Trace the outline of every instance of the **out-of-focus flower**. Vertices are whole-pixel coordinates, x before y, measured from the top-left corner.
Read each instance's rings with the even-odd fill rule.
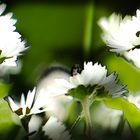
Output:
[[[127,100],[131,103],[133,103],[136,107],[140,109],[140,93],[136,93],[134,94],[129,94],[127,98]]]
[[[6,99],[6,100],[9,104],[9,105],[13,112],[14,112],[21,118],[22,118],[29,115],[34,114],[36,114],[46,111],[47,108],[44,103],[43,104],[41,100],[38,100],[39,96],[37,99],[35,95],[36,93],[36,89],[34,88],[32,92],[30,91],[28,92],[26,100],[25,101],[25,97],[22,93],[20,103],[18,103],[14,101],[13,100],[9,95]],[[43,89],[39,92],[44,92]],[[47,103],[47,100],[46,101]]]
[[[48,87],[51,86],[55,87],[57,85],[55,81],[56,78],[62,78],[68,80],[70,75],[69,72],[62,67],[58,66],[54,66],[56,67],[52,67],[46,70],[41,79],[38,83],[37,87],[37,91],[36,96],[39,96],[41,101],[45,103],[48,108],[50,108],[49,112],[47,109],[46,114],[47,116],[51,116],[52,115],[57,117],[60,121],[64,121],[66,119],[68,107],[70,105],[70,101],[73,99],[69,97],[64,95],[60,96],[57,96],[55,92],[51,92]],[[43,89],[45,90],[44,94],[43,91],[41,94],[40,90]],[[45,101],[48,100],[50,101]]]
[[[4,11],[6,7],[6,5],[5,4],[1,4],[0,7],[0,29],[1,27],[0,34],[0,65],[9,66],[9,67],[15,65],[16,65],[17,56],[21,55],[21,51],[22,52],[28,48],[25,48],[25,40],[24,42],[21,38],[21,35],[17,32],[15,31],[16,27],[15,26],[16,20],[12,19],[12,13],[9,13],[5,15],[1,15]]]
[[[88,62],[87,64],[85,61],[84,65],[84,69],[80,72],[82,73],[77,73],[76,75],[72,76],[70,76],[68,80],[64,79],[57,79],[55,80],[57,84],[55,85],[57,86],[48,87],[51,93],[56,93],[56,95],[63,95],[67,93],[72,89],[76,89],[78,87],[82,85],[83,86],[86,88],[89,86],[93,87],[96,86],[95,90],[96,89],[100,88],[104,88],[111,96],[116,97],[120,96],[127,91],[122,85],[118,84],[118,80],[116,74],[114,73],[110,74],[112,75],[107,76],[107,72],[106,68],[101,66],[100,64],[96,63],[93,66],[92,62]],[[90,94],[92,94],[93,91],[92,90]]]
[[[102,36],[104,41],[105,41],[110,48],[111,46],[111,51],[119,53],[125,51],[127,51],[131,49],[137,47],[135,46],[140,45],[139,31],[140,31],[139,23],[140,19],[139,10],[137,10],[137,14],[136,17],[134,17],[126,16],[123,20],[122,17],[120,15],[112,14],[108,19],[106,18],[101,18],[98,23],[103,30],[104,31]]]
[[[101,27],[103,31],[102,38],[107,45],[108,46],[110,47],[110,51],[115,52],[121,56],[125,57],[125,59],[133,63],[136,67],[140,68],[140,59],[138,53],[139,53],[140,37],[140,28],[139,24],[140,20],[140,10],[137,10],[136,12],[136,16],[125,16],[122,20],[122,16],[118,15],[117,16],[114,12],[108,19],[104,17],[100,19],[98,23],[100,27]]]
[[[94,117],[93,122],[97,124],[103,129],[114,131],[116,130],[119,124],[121,117],[123,114],[124,113],[120,110],[117,110],[106,107],[102,102],[99,106],[94,109],[93,117],[93,119]]]
[[[42,129],[45,133],[44,135],[49,137],[50,139],[55,140],[71,140],[71,136],[69,132],[68,133],[68,129],[67,131],[66,128],[59,120],[58,122],[58,119],[54,117],[50,117],[49,119],[43,127],[43,129]]]

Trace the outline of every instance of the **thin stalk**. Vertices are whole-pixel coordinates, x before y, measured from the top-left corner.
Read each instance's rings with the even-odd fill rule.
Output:
[[[85,25],[84,38],[83,44],[85,56],[87,58],[89,56],[91,44],[92,42],[92,34],[93,20],[93,12],[94,14],[93,8],[94,10],[93,0],[92,0],[87,4],[86,11],[86,17],[85,21],[86,21]]]
[[[72,131],[81,120],[82,119],[84,118],[84,112],[82,111],[78,117],[77,117],[75,121],[72,125],[70,131]],[[96,97],[96,92],[97,88],[95,88],[92,93],[89,97],[90,102],[89,103],[89,109],[92,104],[93,104],[94,100],[95,99],[93,99],[95,95]]]
[[[88,97],[86,98],[82,101],[81,102],[83,109],[83,111],[85,119],[86,126],[85,131],[86,136],[90,139],[92,135],[92,123],[90,113],[90,106],[89,102]]]

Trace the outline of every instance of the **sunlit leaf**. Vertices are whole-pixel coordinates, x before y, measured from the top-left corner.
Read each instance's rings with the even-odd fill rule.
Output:
[[[17,116],[11,112],[11,111],[7,103],[7,102],[2,99],[0,101],[0,139],[3,140],[7,139],[10,140],[14,140],[19,131],[20,126],[20,122]]]
[[[128,121],[131,127],[135,130],[139,128],[140,128],[140,118],[139,120],[140,116],[140,111],[134,104],[130,103],[124,99],[120,98],[113,98],[115,99],[109,98],[105,98],[107,99],[104,99],[105,104],[109,107],[115,109],[122,110],[124,112],[124,116]]]
[[[108,70],[110,70],[112,73],[112,71],[116,71],[116,72],[119,76],[119,78],[121,82],[122,83],[126,85],[127,85],[129,91],[134,91],[132,92],[140,91],[139,80],[140,82],[140,70],[136,69],[132,64],[130,64],[127,62],[122,58],[118,57],[114,55],[113,55],[109,57],[108,57],[105,62],[107,66]]]
[[[6,96],[7,94],[8,96],[8,92],[10,88],[10,85],[2,83],[1,81],[0,84],[0,98],[2,98]]]

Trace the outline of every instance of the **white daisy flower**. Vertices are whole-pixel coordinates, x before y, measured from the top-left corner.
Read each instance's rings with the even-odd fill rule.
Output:
[[[20,103],[15,102],[9,95],[6,99],[6,100],[9,104],[10,107],[12,111],[16,113],[20,118],[24,118],[22,117],[30,115],[32,114],[36,114],[46,111],[47,108],[45,107],[45,103],[43,103],[41,104],[42,101],[37,99],[35,95],[36,93],[36,88],[34,88],[32,92],[30,91],[28,92],[26,100],[25,101],[25,97],[23,93],[21,96]],[[44,92],[42,88],[42,91],[39,92]],[[46,101],[47,103],[47,100]]]
[[[127,16],[122,19],[122,17],[120,15],[112,14],[108,19],[104,17],[100,19],[98,23],[100,27],[101,27],[103,31],[102,38],[107,45],[108,46],[110,47],[110,51],[115,52],[126,59],[128,61],[133,63],[136,67],[140,68],[140,61],[139,56],[140,48],[139,50],[140,40],[140,25],[139,27],[140,19],[140,10],[137,10],[136,12],[136,16]]]
[[[116,74],[114,73],[110,74],[112,75],[107,76],[107,72],[106,68],[101,66],[100,64],[96,63],[93,66],[92,62],[88,62],[87,64],[85,61],[84,65],[84,69],[80,72],[82,73],[77,73],[76,75],[72,76],[70,76],[68,80],[62,79],[56,79],[56,86],[53,87],[53,86],[48,87],[50,92],[55,93],[57,94],[55,95],[63,95],[69,92],[69,90],[74,89],[81,85],[83,85],[84,87],[93,86],[97,86],[95,87],[99,88],[103,87],[111,96],[116,97],[120,96],[127,91],[122,85],[118,84],[118,80]]]
[[[71,136],[69,132],[68,133],[68,129],[67,131],[66,128],[60,121],[59,122],[57,118],[51,116],[44,126],[43,125],[43,129],[41,129],[45,132],[45,136],[48,136],[50,139],[55,140],[71,140]]]
[[[140,32],[140,28],[139,24],[140,20],[140,12],[138,9],[137,12],[136,17],[127,16],[122,19],[123,18],[119,15],[116,15],[114,12],[108,19],[104,17],[100,19],[98,23],[101,28],[102,28],[103,32],[103,33],[102,37],[106,44],[110,47],[111,47],[110,51],[118,53],[123,53],[124,51],[128,51],[133,48],[134,48],[139,45],[140,45],[140,38],[139,36]]]
[[[52,115],[57,117],[60,121],[64,121],[66,119],[67,115],[67,111],[69,106],[72,99],[72,98],[69,97],[64,95],[60,96],[57,96],[57,94],[53,92],[53,93],[50,91],[48,87],[51,86],[55,87],[56,86],[55,79],[58,78],[62,78],[66,80],[68,80],[70,75],[68,71],[59,66],[55,66],[46,70],[43,74],[43,76],[38,83],[37,88],[37,95],[35,96],[39,96],[41,101],[45,103],[48,108],[50,108],[50,110],[45,112],[47,116],[52,116]],[[46,91],[43,93],[41,93],[40,90],[43,89]],[[50,100],[47,103],[46,99]],[[50,102],[51,100],[51,104]]]
[[[133,94],[129,94],[129,97],[128,95],[127,100],[131,103],[133,103],[136,107],[140,109],[140,93],[137,93]]]
[[[1,4],[0,7],[0,29],[1,27],[0,34],[0,65],[5,65],[10,66],[14,64],[16,64],[16,60],[12,58],[15,58],[21,54],[21,52],[22,52],[28,48],[25,48],[25,40],[24,42],[21,38],[21,35],[17,32],[15,32],[16,27],[15,26],[16,20],[12,19],[12,13],[8,13],[8,14],[2,16],[1,14],[3,13],[6,7],[6,5],[5,4]],[[7,64],[8,59],[9,61]]]

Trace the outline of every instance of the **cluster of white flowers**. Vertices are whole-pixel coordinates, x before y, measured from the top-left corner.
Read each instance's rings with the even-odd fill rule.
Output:
[[[35,87],[32,92],[30,91],[29,91],[25,101],[25,97],[22,93],[20,103],[15,102],[9,95],[7,98],[7,100],[13,112],[15,112],[21,119],[27,116],[40,113],[47,111],[48,112],[55,112],[51,114],[53,114],[59,118],[61,120],[63,120],[64,114],[63,116],[61,111],[61,117],[58,115],[56,115],[60,113],[60,108],[62,108],[61,103],[65,101],[65,102],[69,103],[73,99],[71,97],[64,95],[71,89],[76,88],[80,85],[84,85],[86,87],[90,85],[92,86],[97,85],[103,87],[111,95],[115,97],[118,97],[127,91],[126,90],[122,85],[118,84],[118,81],[116,76],[114,73],[108,76],[107,77],[107,72],[106,68],[101,66],[100,64],[96,63],[93,66],[92,62],[87,62],[89,63],[84,63],[84,69],[79,73],[73,76],[69,76],[68,74],[57,75],[52,78],[51,79],[51,75],[49,76],[48,77],[49,81],[46,78],[40,82],[38,89],[37,91]],[[56,119],[52,119],[50,118],[49,120],[43,128],[43,132],[44,130],[46,135],[53,139],[62,139],[60,138],[70,139],[70,135],[69,135],[68,131],[65,131],[65,127],[59,123]],[[34,126],[34,123],[32,123],[32,118],[29,123],[29,127],[31,132],[35,130],[40,126],[40,120],[38,117],[37,119],[39,122],[39,126]],[[51,81],[52,79],[52,82],[48,84],[51,86],[47,86],[43,84]],[[56,135],[54,135],[55,130],[56,131],[57,131]],[[43,87],[47,89],[44,90],[42,89]],[[59,78],[58,77],[62,79],[56,79],[54,78]],[[63,79],[61,78],[64,77]]]
[[[19,64],[17,67],[17,61],[16,63],[18,56],[22,54],[21,53],[27,49],[27,47],[25,47],[25,41],[21,39],[21,35],[17,32],[15,31],[16,29],[15,25],[16,21],[16,20],[12,18],[13,13],[9,13],[5,15],[2,15],[5,10],[6,6],[5,4],[1,4],[0,7],[0,29],[1,27],[0,34],[0,76],[2,76],[12,70],[16,71],[20,69]],[[21,95],[20,103],[14,100],[9,96],[5,98],[9,105],[12,111],[18,115],[21,120],[26,118],[27,116],[31,116],[31,120],[28,122],[29,134],[38,131],[42,120],[35,114],[38,114],[46,111],[50,111],[56,109],[55,100],[52,95],[52,97],[50,97],[47,93],[47,98],[46,95],[46,90],[45,90],[38,88],[38,90],[37,91],[35,87],[33,90],[28,92],[27,96],[26,98],[24,94]],[[50,118],[47,122],[43,128],[43,131],[45,131],[45,135],[48,135],[50,138],[55,139],[67,139],[67,140],[71,139],[70,136],[69,132],[65,130],[65,126],[56,119],[57,118],[51,117]],[[32,139],[35,135],[31,135],[30,138]],[[54,132],[56,134],[56,138],[55,135],[53,136]],[[35,124],[34,120],[35,121],[37,122]]]
[[[109,75],[108,74],[106,67],[101,65],[97,63],[93,64],[92,62],[84,62],[83,70],[75,69],[72,76],[66,72],[58,71],[53,71],[50,75],[43,78],[38,84],[37,88],[35,88],[31,91],[28,92],[27,97],[23,94],[21,96],[20,102],[15,102],[9,95],[6,99],[12,111],[18,115],[21,120],[27,119],[27,116],[31,116],[30,120],[28,123],[29,133],[40,130],[40,125],[42,125],[42,120],[36,114],[47,112],[48,121],[46,123],[42,128],[44,132],[50,139],[57,140],[70,140],[71,136],[62,123],[57,120],[65,120],[66,109],[67,105],[72,102],[74,98],[78,99],[77,96],[73,96],[71,90],[77,91],[79,87],[85,87],[81,90],[86,93],[86,97],[90,98],[90,95],[95,95],[102,90],[101,92],[106,93],[112,97],[120,97],[126,93],[127,91],[124,85],[121,85],[118,80],[116,72]],[[110,51],[114,52],[124,57],[129,61],[131,61],[140,69],[140,48],[138,48],[140,44],[140,28],[139,24],[140,20],[140,10],[137,9],[136,16],[126,16],[123,20],[120,15],[113,14],[108,18],[102,18],[99,20],[99,24],[103,31],[102,37],[106,44],[110,47]],[[12,19],[12,12],[2,16],[2,14],[7,6],[5,4],[1,4],[0,7],[0,65],[0,74],[4,70],[14,67],[17,67],[17,59],[20,54],[28,48],[24,46],[26,42],[21,39],[21,35],[17,32],[15,26],[16,20]],[[103,105],[96,113],[97,117],[95,121],[101,122],[103,115],[112,114],[108,118],[108,120],[103,122],[105,127],[110,123],[112,127],[116,127],[120,120],[120,116],[123,114],[122,111],[117,111],[113,109],[109,109]],[[128,101],[134,103],[140,109],[139,96],[136,98],[133,96],[128,96]],[[82,103],[84,95],[83,96],[78,98]],[[90,103],[87,110],[88,110],[93,102]],[[112,118],[116,117],[115,122]],[[34,123],[35,120],[38,123]],[[91,92],[89,96],[89,92]],[[86,112],[84,115],[86,116]],[[104,110],[105,112],[101,111]]]
[[[6,99],[12,111],[18,115],[20,119],[24,118],[27,116],[31,116],[31,120],[30,120],[28,125],[29,129],[29,134],[31,133],[36,134],[37,130],[38,132],[41,125],[42,125],[42,121],[40,117],[39,117],[35,115],[46,111],[54,111],[53,108],[54,105],[53,105],[55,101],[54,100],[49,98],[47,100],[45,90],[39,90],[39,92],[41,92],[36,94],[36,88],[34,88],[32,92],[30,91],[28,92],[26,100],[25,101],[25,97],[22,93],[20,103],[16,102],[9,96]],[[42,129],[45,133],[45,136],[47,136],[54,140],[59,140],[63,139],[65,140],[69,140],[71,139],[71,135],[69,133],[66,129],[64,125],[56,118],[51,116],[44,126],[43,125]],[[34,137],[37,137],[31,134],[30,139],[34,139]],[[42,101],[43,98],[45,98],[45,102]]]
[[[114,52],[121,55],[120,56],[126,57],[125,58],[125,59],[132,62],[136,67],[140,68],[140,55],[138,55],[140,51],[139,44],[140,46],[140,28],[139,24],[140,20],[140,10],[137,10],[136,12],[136,16],[125,16],[122,20],[122,16],[118,15],[117,16],[114,12],[108,19],[104,17],[100,19],[98,23],[100,27],[101,27],[103,31],[102,38],[107,45],[108,46],[111,48],[110,51]]]

